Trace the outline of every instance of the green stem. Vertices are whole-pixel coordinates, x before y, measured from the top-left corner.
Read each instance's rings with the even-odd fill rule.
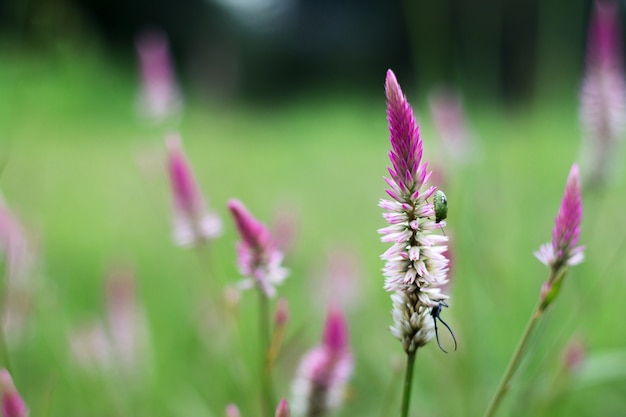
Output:
[[[403,393],[401,407],[401,417],[408,417],[409,410],[411,389],[413,377],[413,370],[417,351],[416,350],[407,354],[407,359],[405,375]]]
[[[497,389],[496,393],[491,402],[484,416],[485,417],[493,417],[501,401],[507,393],[510,386],[510,382],[522,359],[529,342],[532,333],[540,319],[544,310],[540,308],[542,304],[538,304],[535,308],[528,322],[525,330],[520,341],[517,346]]]
[[[272,417],[274,413],[273,385],[272,381],[271,368],[268,364],[268,351],[270,347],[269,310],[269,299],[263,291],[259,290],[259,329],[260,345],[259,343],[260,355],[261,387],[263,407],[266,417]]]

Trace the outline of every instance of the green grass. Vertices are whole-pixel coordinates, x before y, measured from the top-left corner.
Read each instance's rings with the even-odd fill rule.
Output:
[[[239,198],[261,219],[270,223],[281,204],[296,209],[300,219],[297,241],[287,259],[291,275],[279,292],[289,299],[292,310],[287,349],[278,366],[278,394],[289,398],[289,384],[301,353],[319,340],[326,301],[310,297],[329,250],[339,246],[353,247],[362,262],[361,305],[348,313],[356,368],[342,416],[394,416],[399,406],[401,376],[392,367],[404,357],[399,343],[388,333],[390,301],[382,286],[380,254],[386,249],[375,231],[384,225],[376,200],[384,195],[388,142],[382,86],[379,97],[318,93],[313,97],[264,109],[251,105],[204,102],[188,94],[184,118],[178,126],[197,176],[212,205],[224,218],[227,231],[211,248],[216,276],[206,277],[195,253],[173,247],[169,225],[169,191],[162,165],[164,131],[142,124],[134,114],[136,88],[133,76],[98,57],[86,57],[79,66],[73,56],[25,57],[3,52],[0,79],[7,100],[0,100],[0,156],[9,159],[0,181],[5,198],[39,243],[33,309],[22,341],[11,348],[13,375],[34,416],[220,416],[227,402],[237,402],[244,416],[259,415],[256,364],[256,296],[243,293],[238,325],[199,313],[209,301],[203,294],[239,280],[233,248],[237,238],[224,204],[231,197]],[[447,232],[452,238],[454,268],[451,307],[442,313],[459,340],[459,351],[445,355],[432,343],[417,354],[412,416],[474,416],[483,414],[549,272],[531,253],[549,239],[569,168],[576,159],[580,141],[575,91],[550,102],[538,102],[530,111],[508,112],[467,99],[470,119],[477,135],[481,160],[463,169],[440,160],[434,131],[424,107],[419,106],[426,158],[445,171],[450,208]],[[584,220],[581,242],[587,246],[585,262],[571,271],[561,295],[535,337],[531,358],[524,362],[499,415],[589,416],[622,414],[626,375],[616,355],[601,367],[591,358],[626,349],[623,328],[626,260],[623,256],[626,225],[623,210],[626,185],[623,175],[601,193],[584,193]],[[104,278],[111,265],[130,264],[136,270],[139,297],[146,310],[152,343],[146,372],[133,378],[82,370],[68,352],[67,335],[73,327],[104,314]],[[559,367],[560,354],[573,333],[584,337],[591,360],[564,394],[550,406],[539,407]],[[420,104],[424,100],[408,90],[409,101]],[[613,378],[605,368],[618,370]]]

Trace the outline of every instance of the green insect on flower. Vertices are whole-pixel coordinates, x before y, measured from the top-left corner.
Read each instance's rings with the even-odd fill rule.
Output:
[[[434,194],[434,200],[435,222],[439,223],[447,218],[448,208],[448,204],[446,196],[443,191],[437,190]]]

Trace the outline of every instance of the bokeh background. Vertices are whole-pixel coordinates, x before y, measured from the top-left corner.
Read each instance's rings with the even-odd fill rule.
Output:
[[[286,397],[301,353],[318,343],[326,310],[336,292],[349,323],[356,366],[340,415],[394,416],[399,406],[403,352],[389,332],[391,302],[382,288],[380,255],[386,248],[375,231],[385,225],[376,202],[384,196],[388,143],[383,85],[386,69],[393,68],[420,121],[426,156],[450,202],[448,226],[453,264],[450,307],[442,313],[459,340],[459,350],[445,355],[432,343],[418,353],[412,415],[419,416],[475,416],[484,412],[549,272],[531,254],[549,239],[570,165],[582,158],[583,131],[579,119],[579,92],[584,73],[587,31],[592,1],[408,1],[216,0],[154,1],[4,0],[0,5],[0,184],[5,203],[20,220],[27,237],[31,265],[22,282],[5,286],[3,308],[17,318],[4,328],[9,355],[3,359],[34,416],[221,416],[227,403],[236,402],[245,417],[258,415],[256,294],[226,291],[240,279],[235,263],[236,231],[225,206],[228,198],[240,198],[258,218],[270,225],[287,223],[286,265],[292,273],[279,292],[291,303],[286,342],[277,367],[277,394]],[[586,261],[571,271],[562,293],[545,320],[503,406],[502,416],[620,416],[626,413],[625,247],[626,238],[624,153],[616,147],[614,170],[602,187],[585,189],[582,242],[586,247]],[[171,200],[165,164],[164,134],[179,131],[203,191],[226,225],[224,235],[199,251],[177,248],[171,240]],[[158,117],[146,113],[137,44],[147,30],[167,37],[176,81],[176,103]],[[100,325],[114,321],[111,310],[117,299],[132,301],[143,314],[125,360],[107,351]],[[447,148],[432,105],[437,90],[458,92],[462,106],[460,155]],[[564,365],[564,352],[573,345],[584,346],[581,364]],[[451,338],[442,334],[443,346],[450,346]]]

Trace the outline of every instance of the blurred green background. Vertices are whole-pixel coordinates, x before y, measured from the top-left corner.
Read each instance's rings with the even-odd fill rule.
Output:
[[[385,70],[398,64],[398,79],[420,119],[426,159],[437,169],[450,202],[447,231],[454,252],[450,307],[442,313],[459,340],[459,351],[443,354],[433,342],[417,354],[412,416],[476,416],[485,410],[549,272],[531,254],[549,239],[569,168],[579,158],[582,133],[578,122],[578,91],[582,75],[585,32],[590,2],[569,2],[567,9],[536,2],[527,26],[522,14],[515,22],[533,33],[528,72],[501,33],[498,37],[455,2],[398,4],[382,27],[400,27],[394,52],[376,44],[353,78],[353,64],[310,53],[310,62],[329,60],[328,73],[314,76],[307,70],[299,80],[298,64],[276,75],[272,70],[292,61],[272,50],[255,67],[254,54],[264,56],[264,49],[243,40],[256,37],[225,23],[242,45],[241,76],[223,91],[216,87],[228,69],[188,51],[202,49],[203,37],[191,44],[171,36],[185,104],[180,116],[159,124],[149,123],[135,111],[140,85],[134,58],[133,31],[147,25],[167,25],[155,18],[126,24],[122,8],[116,24],[77,2],[5,2],[0,51],[0,156],[4,164],[0,184],[6,202],[21,220],[37,253],[29,282],[28,314],[19,338],[7,334],[12,374],[34,416],[219,416],[228,402],[236,402],[244,416],[258,415],[256,297],[249,291],[227,312],[214,308],[225,287],[240,280],[235,264],[236,231],[224,205],[232,196],[241,199],[259,219],[269,224],[282,212],[297,218],[296,235],[285,262],[292,274],[278,292],[289,300],[291,312],[285,347],[277,366],[277,394],[290,398],[289,385],[301,354],[319,341],[328,300],[314,291],[323,284],[328,255],[347,248],[358,260],[359,275],[352,288],[357,301],[346,311],[357,365],[340,416],[394,416],[399,405],[403,351],[388,331],[391,303],[382,286],[380,254],[386,249],[375,230],[385,225],[376,202],[384,196],[388,143],[383,85]],[[624,214],[625,172],[619,172],[602,190],[585,191],[581,243],[586,246],[586,261],[571,270],[563,291],[533,340],[532,356],[524,362],[500,413],[511,416],[617,416],[626,413],[626,342],[624,316],[626,221]],[[138,299],[146,313],[148,343],[134,369],[112,365],[105,369],[80,365],[69,346],[74,329],[106,315],[105,282],[110,270],[120,267],[135,271]],[[174,247],[170,237],[170,195],[165,167],[164,133],[179,131],[201,187],[225,223],[225,234],[199,253]],[[427,106],[427,93],[442,82],[463,89],[467,118],[476,139],[476,152],[465,166],[447,160]],[[579,370],[563,374],[562,353],[575,334],[586,345],[586,358]],[[492,10],[495,27],[502,29],[523,2],[484,3],[475,12]],[[464,60],[432,45],[463,38],[466,31],[478,37]],[[354,37],[367,32],[369,19],[358,22]],[[439,13],[446,25],[423,23]],[[175,14],[171,20],[185,26]]]

